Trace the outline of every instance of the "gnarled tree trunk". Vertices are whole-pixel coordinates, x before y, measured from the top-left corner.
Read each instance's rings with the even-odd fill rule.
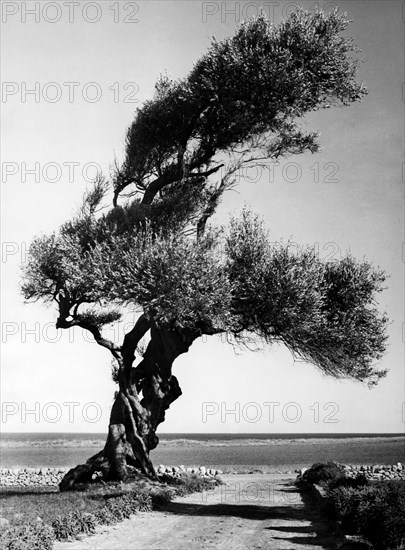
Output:
[[[143,319],[143,326],[138,322],[134,329],[127,335],[121,348],[122,356],[118,359],[119,365],[118,381],[119,387],[111,412],[107,440],[103,450],[88,460],[86,464],[75,467],[66,473],[59,486],[61,491],[72,489],[76,483],[90,481],[94,472],[101,471],[105,480],[125,480],[128,475],[128,466],[134,466],[151,479],[157,477],[148,453],[158,445],[159,440],[156,431],[160,423],[164,421],[166,409],[182,394],[176,377],[172,373],[173,362],[181,354],[187,352],[191,344],[201,334],[185,329],[174,330],[158,327],[148,320],[147,325]],[[151,338],[142,360],[136,367],[132,367],[136,345],[150,326]]]

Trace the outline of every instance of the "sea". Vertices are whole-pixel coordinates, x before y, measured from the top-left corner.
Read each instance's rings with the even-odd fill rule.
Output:
[[[270,472],[289,472],[303,467],[307,467],[316,462],[335,461],[346,464],[357,465],[371,465],[394,464],[405,461],[405,433],[303,433],[295,434],[279,433],[275,434],[219,433],[161,433],[159,446],[150,454],[154,465],[163,464],[167,466],[183,465],[192,467],[201,465],[226,471],[245,472],[260,470],[265,473]],[[0,466],[8,468],[37,467],[71,467],[84,462],[103,448],[106,435],[99,433],[2,433],[0,441]]]

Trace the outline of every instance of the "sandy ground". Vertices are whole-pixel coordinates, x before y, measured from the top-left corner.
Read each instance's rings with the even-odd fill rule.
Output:
[[[222,475],[225,484],[215,490],[177,498],[158,511],[139,513],[115,526],[99,527],[95,535],[71,542],[54,544],[55,550],[194,550],[207,549],[230,550],[317,550],[322,549],[335,550],[340,541],[331,531],[331,526],[320,518],[318,511],[312,505],[310,501],[305,503],[293,484],[295,477],[279,474],[255,474],[251,475]]]

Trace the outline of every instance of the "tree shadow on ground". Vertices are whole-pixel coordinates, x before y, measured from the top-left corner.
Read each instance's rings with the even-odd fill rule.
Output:
[[[295,544],[317,546],[325,550],[334,550],[338,547],[342,540],[335,534],[327,529],[319,528],[319,525],[312,525],[305,527],[266,527],[266,529],[276,532],[294,533],[298,534],[296,536],[288,537],[288,541]],[[279,540],[286,541],[285,537],[272,535],[272,540]],[[299,534],[306,535],[308,536],[299,536]]]
[[[218,517],[231,517],[264,522],[263,528],[271,532],[270,536],[275,540],[280,540],[302,545],[317,546],[329,550],[335,550],[342,539],[330,523],[321,517],[317,503],[311,495],[300,490],[291,484],[277,488],[277,493],[289,495],[284,498],[271,501],[263,499],[257,503],[250,503],[245,499],[235,503],[235,496],[231,493],[220,496],[226,496],[221,502],[209,504],[209,494],[202,496],[201,504],[174,501],[166,503],[158,508],[163,512],[178,515]],[[291,520],[299,524],[294,526],[282,526],[272,525],[272,520],[276,525],[278,521],[287,521]],[[276,534],[289,533],[294,535],[286,539]],[[303,521],[307,525],[298,525]]]
[[[284,489],[280,489],[280,492],[294,494],[300,497],[302,504],[302,509],[305,516],[305,520],[311,522],[308,526],[300,526],[286,527],[282,526],[268,527],[266,528],[276,532],[282,533],[282,532],[313,535],[314,536],[295,536],[288,539],[291,543],[305,545],[320,546],[321,548],[334,550],[342,545],[344,538],[336,525],[328,520],[322,515],[320,501],[314,494],[303,487],[297,487],[295,484]],[[281,537],[274,536],[274,540],[286,540]]]
[[[178,502],[171,502],[160,506],[159,510],[168,513],[179,515],[212,516],[212,517],[227,516],[238,517],[242,519],[259,520],[279,519],[286,520],[305,520],[305,513],[301,510],[291,506],[266,506],[262,505],[221,503],[215,504],[194,504]]]

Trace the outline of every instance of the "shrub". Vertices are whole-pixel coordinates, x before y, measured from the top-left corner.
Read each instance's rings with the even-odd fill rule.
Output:
[[[129,517],[139,511],[147,511],[152,509],[152,500],[150,494],[146,491],[141,489],[130,492],[118,497],[111,498],[107,501],[106,506],[117,520],[121,520]]]
[[[182,496],[196,492],[201,492],[205,490],[209,490],[222,483],[219,479],[207,479],[195,474],[182,474],[175,477],[174,476],[166,475],[161,476],[161,480],[170,486],[174,487],[176,495]]]
[[[98,510],[95,515],[97,523],[103,525],[110,525],[115,524],[117,520],[113,513],[107,506],[104,506]]]
[[[131,513],[126,510],[122,505],[121,497],[107,502],[106,507],[110,513],[111,513],[114,518],[116,522],[118,522],[122,521],[122,520],[130,517]]]
[[[79,511],[72,512],[65,516],[57,516],[52,522],[52,526],[57,540],[66,540],[77,537],[80,534],[89,534],[94,533],[97,523],[97,519],[95,515],[77,510]]]
[[[330,480],[327,484],[328,489],[333,489],[339,487],[361,488],[369,484],[368,480],[364,474],[360,474],[353,478],[351,477],[338,477]]]
[[[356,518],[359,532],[365,536],[377,548],[398,548],[405,540],[405,483],[391,483],[387,483],[371,487],[363,491],[361,497]]]
[[[327,510],[333,518],[341,521],[343,529],[348,533],[355,533],[363,536],[373,544],[376,550],[382,550],[390,548],[399,548],[405,541],[405,482],[381,482],[357,487],[339,486],[328,490],[327,497]]]
[[[132,502],[134,506],[133,508],[134,512],[132,513],[136,513],[136,511],[151,511],[153,502],[152,496],[149,492],[145,491],[141,491],[131,494]]]
[[[33,524],[31,524],[12,526],[6,529],[2,534],[0,538],[0,547],[4,550],[51,550],[53,545],[53,541],[55,537],[53,529],[49,526],[40,522]]]
[[[310,484],[314,484],[325,485],[333,480],[335,481],[347,478],[343,467],[338,464],[334,462],[329,462],[327,463],[317,463],[312,466],[307,470],[304,473],[302,477],[302,481]]]
[[[162,488],[158,491],[151,493],[151,495],[153,507],[158,507],[162,505],[166,504],[172,500],[174,495],[174,494],[179,494],[177,495],[181,496],[181,493],[176,491],[176,493],[171,489],[167,488]]]
[[[331,518],[340,521],[345,532],[349,534],[353,534],[357,532],[356,521],[356,516],[359,504],[361,498],[360,491],[356,488],[342,485],[328,490],[325,511]]]

